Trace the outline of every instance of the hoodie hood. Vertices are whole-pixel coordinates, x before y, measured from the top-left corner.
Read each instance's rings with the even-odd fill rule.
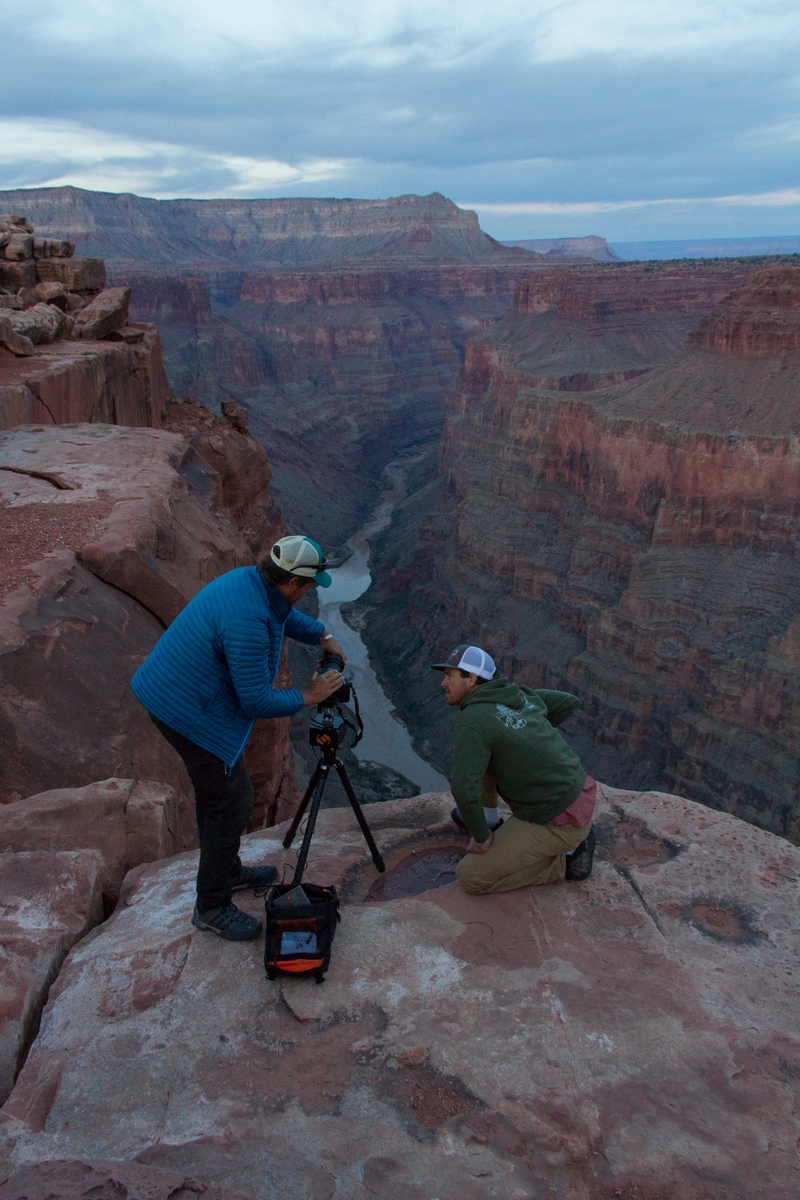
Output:
[[[482,684],[477,688],[469,693],[459,705],[463,711],[468,705],[479,704],[500,704],[515,710],[521,709],[525,704],[525,698],[518,685],[509,681],[506,677],[500,677]]]

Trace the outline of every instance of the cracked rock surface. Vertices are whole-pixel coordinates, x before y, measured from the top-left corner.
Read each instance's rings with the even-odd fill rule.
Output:
[[[650,1200],[786,1200],[799,1183],[797,1140],[800,849],[740,820],[666,794],[606,790],[598,811],[599,850],[591,880],[485,897],[468,896],[445,876],[408,871],[410,855],[464,846],[448,818],[450,795],[430,795],[365,807],[391,878],[411,881],[385,901],[369,898],[376,875],[351,812],[329,809],[319,821],[305,878],[339,885],[344,901],[327,982],[297,979],[270,984],[262,972],[263,941],[232,945],[190,926],[196,856],[192,852],[129,873],[120,906],[109,921],[73,950],[51,994],[38,1037],[3,1113],[3,1149],[11,1170],[57,1159],[128,1160],[266,1200],[407,1200],[566,1197],[577,1200],[635,1197]],[[297,850],[283,851],[281,826],[247,837],[243,858],[292,868]],[[241,892],[236,900],[257,915],[263,902]]]

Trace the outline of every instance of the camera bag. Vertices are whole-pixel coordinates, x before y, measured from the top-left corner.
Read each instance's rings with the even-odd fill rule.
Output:
[[[281,899],[296,887],[294,883],[273,885],[266,894],[265,905],[266,927],[265,950],[265,968],[268,979],[274,980],[281,974],[299,976],[314,975],[318,984],[324,982],[324,974],[329,967],[331,948],[337,924],[341,919],[336,888],[303,883],[302,889],[307,898],[307,903],[280,904]]]

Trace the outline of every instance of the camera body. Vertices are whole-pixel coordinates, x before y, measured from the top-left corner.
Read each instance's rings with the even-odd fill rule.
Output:
[[[339,689],[317,706],[319,710],[330,709],[339,704],[348,704],[351,699],[351,681],[345,681]],[[320,675],[333,670],[343,673],[345,664],[340,655],[324,651],[317,671]]]

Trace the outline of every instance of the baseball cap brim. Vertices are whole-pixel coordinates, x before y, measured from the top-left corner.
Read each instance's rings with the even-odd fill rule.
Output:
[[[325,588],[329,587],[332,583],[332,579],[329,573],[325,571],[318,571],[314,577],[314,583],[318,586]]]

